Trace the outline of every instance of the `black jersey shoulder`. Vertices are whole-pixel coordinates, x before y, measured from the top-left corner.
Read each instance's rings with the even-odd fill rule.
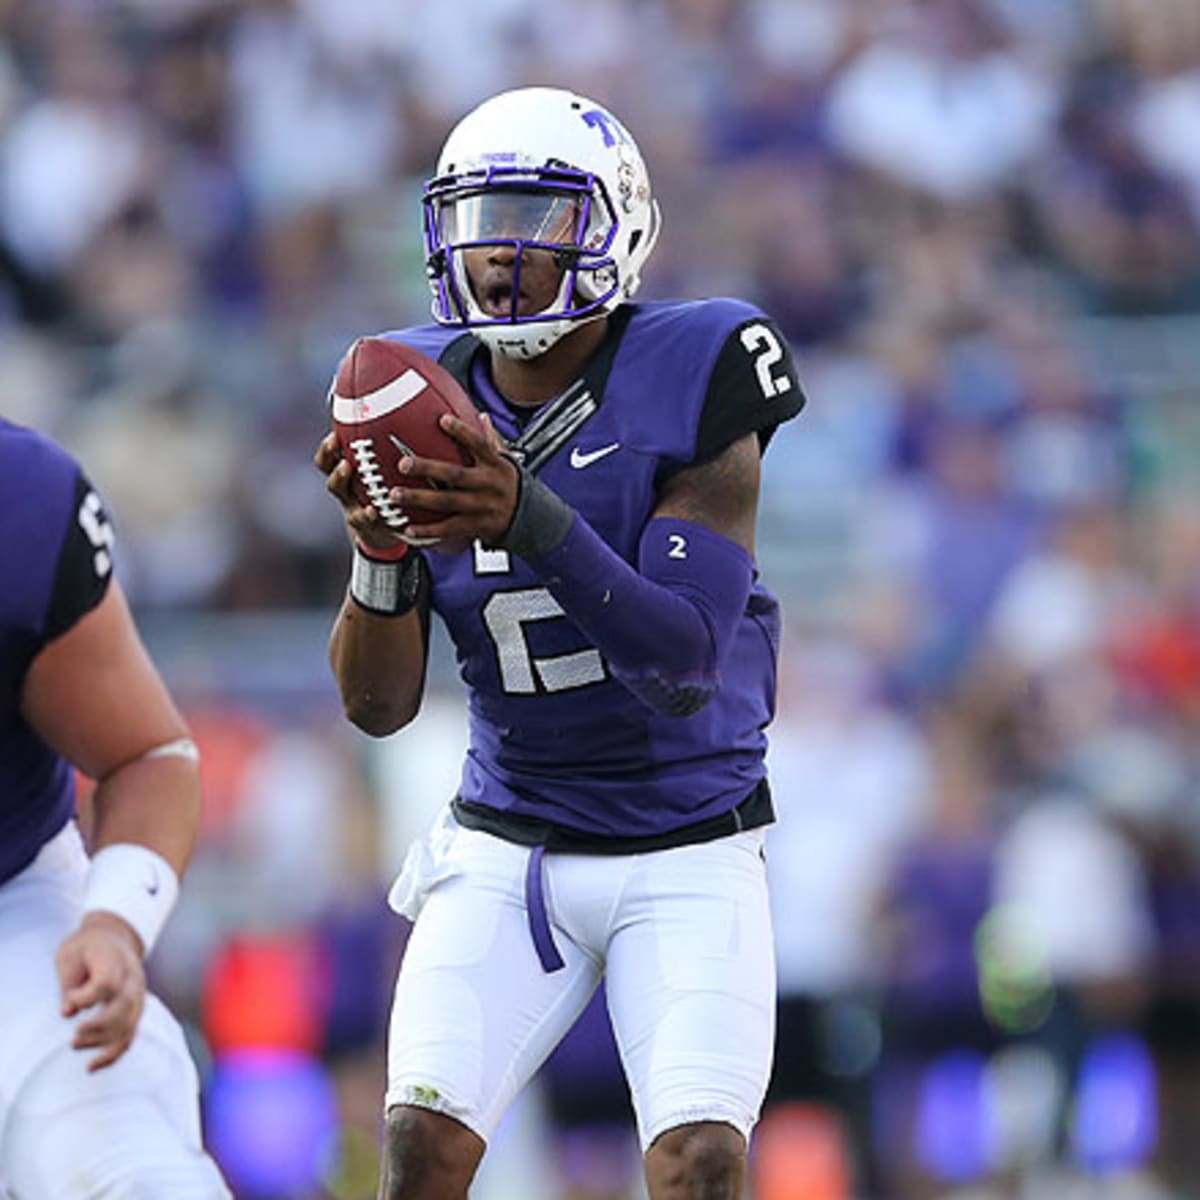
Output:
[[[42,631],[44,640],[49,642],[69,629],[102,601],[112,580],[112,548],[114,539],[111,522],[102,500],[86,475],[80,470],[76,480],[73,509],[74,519],[68,522],[56,568],[53,588]]]
[[[776,426],[796,415],[806,404],[790,345],[773,320],[754,304],[731,297],[692,301],[659,301],[630,306],[635,311],[620,351],[623,363],[629,364],[646,383],[646,404],[671,407],[678,419],[688,423],[688,446],[683,462],[703,462],[746,434],[757,433],[764,450]]]
[[[112,579],[112,530],[100,499],[75,459],[50,438],[9,422],[0,421],[0,575],[6,580],[0,607],[4,625],[34,639],[37,647],[65,632],[101,601]]]
[[[739,438],[751,432],[757,433],[764,452],[776,427],[800,413],[806,403],[792,349],[779,327],[768,315],[751,305],[740,302],[726,310],[733,324],[726,332],[710,374],[696,444],[696,461],[705,461]]]

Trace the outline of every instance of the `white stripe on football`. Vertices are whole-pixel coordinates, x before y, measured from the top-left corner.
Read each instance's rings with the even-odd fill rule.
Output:
[[[410,367],[399,376],[374,391],[358,397],[342,396],[335,391],[332,396],[331,412],[334,420],[341,423],[360,423],[373,420],[397,410],[418,396],[428,385],[427,380],[416,370]]]

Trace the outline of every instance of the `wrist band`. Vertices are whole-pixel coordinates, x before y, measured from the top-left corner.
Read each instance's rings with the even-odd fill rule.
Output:
[[[568,504],[524,467],[518,464],[520,480],[518,498],[509,527],[500,543],[502,547],[528,560],[541,558],[559,548],[562,544],[571,528],[576,513]]]
[[[84,912],[103,911],[115,914],[130,925],[141,939],[144,955],[149,955],[177,899],[180,881],[171,865],[158,853],[143,845],[134,843],[117,843],[103,847],[93,856],[83,899]]]
[[[387,561],[370,557],[356,544],[353,557],[349,590],[351,598],[363,608],[378,615],[395,616],[402,615],[414,607],[419,592],[423,559],[419,553],[412,552],[397,560]]]

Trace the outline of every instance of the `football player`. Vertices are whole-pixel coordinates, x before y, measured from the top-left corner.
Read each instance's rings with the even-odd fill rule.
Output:
[[[178,1024],[147,989],[143,962],[171,910],[198,826],[201,802],[196,748],[144,648],[112,571],[112,533],[103,506],[75,461],[48,439],[0,418],[0,981],[0,1187],[18,1200],[99,1200],[120,1197],[170,1197],[174,1200],[228,1200],[229,1192],[200,1144],[197,1075]],[[93,853],[88,857],[75,817],[75,768],[95,781]]]
[[[459,554],[416,549],[353,497],[352,470],[329,435],[315,453],[355,541],[350,583],[331,636],[331,661],[350,720],[381,737],[409,723],[421,705],[431,611],[452,636],[470,704],[470,744],[457,793],[427,838],[412,848],[391,896],[394,907],[416,921],[396,985],[389,1040],[383,1192],[387,1200],[462,1200],[499,1118],[575,1020],[604,975],[612,1023],[632,1096],[651,1200],[741,1197],[747,1146],[771,1069],[775,996],[763,830],[773,819],[763,733],[773,716],[780,617],[777,600],[759,579],[753,551],[761,457],[775,428],[804,404],[788,344],[768,315],[740,299],[632,303],[661,221],[644,162],[627,128],[603,106],[565,90],[529,87],[490,98],[452,130],[424,194],[424,227],[435,324],[388,334],[434,357],[460,381],[484,416],[483,433],[448,415],[439,420],[472,456],[469,467],[406,456],[400,469],[437,485],[394,489],[390,501],[439,514],[404,534],[473,546]]]

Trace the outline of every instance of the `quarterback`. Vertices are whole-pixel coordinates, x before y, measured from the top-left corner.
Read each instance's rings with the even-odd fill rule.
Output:
[[[470,741],[458,790],[427,838],[412,849],[392,893],[392,905],[416,922],[397,980],[389,1040],[383,1192],[385,1200],[463,1200],[497,1122],[605,980],[612,1022],[632,1096],[651,1200],[734,1200],[742,1195],[747,1144],[771,1067],[775,997],[763,841],[774,811],[764,766],[766,728],[773,717],[780,613],[754,562],[754,537],[761,459],[774,430],[804,403],[788,345],[768,315],[740,299],[637,303],[632,300],[661,226],[646,167],[631,134],[607,108],[566,90],[527,87],[490,98],[452,129],[424,195],[423,215],[434,324],[387,334],[435,359],[458,380],[484,418],[478,425],[447,414],[439,422],[469,453],[467,465],[403,455],[399,470],[424,483],[393,488],[388,503],[424,515],[399,533],[354,498],[353,468],[327,436],[315,455],[354,541],[351,580],[331,636],[331,662],[349,719],[379,737],[410,722],[421,704],[431,612],[449,629],[469,703]]]

